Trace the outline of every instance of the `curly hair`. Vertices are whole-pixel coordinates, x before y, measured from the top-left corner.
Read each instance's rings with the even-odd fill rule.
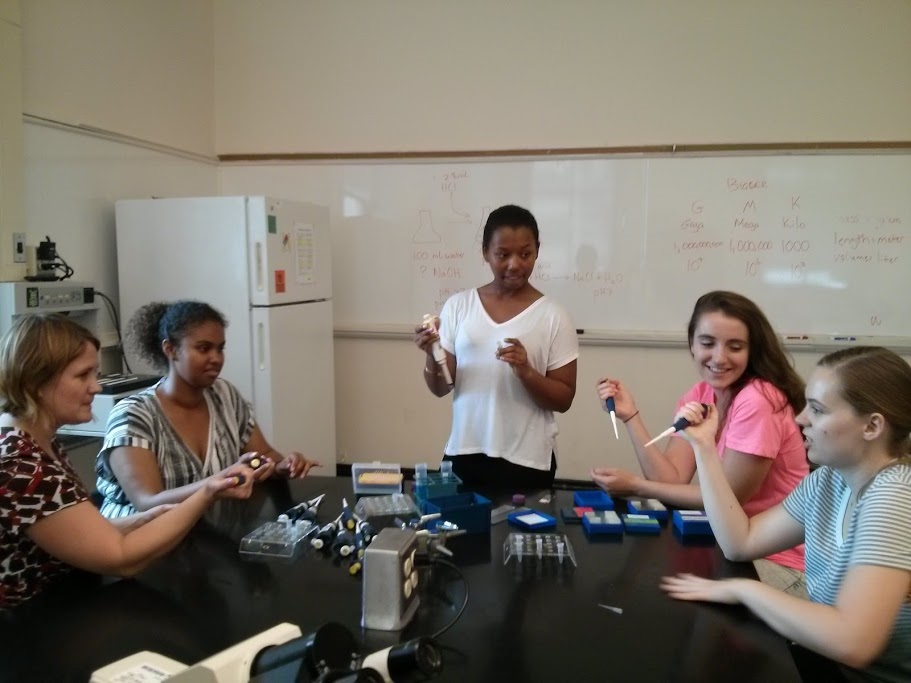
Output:
[[[11,327],[0,340],[0,411],[14,417],[32,420],[37,418],[41,410],[39,392],[83,352],[87,343],[92,345],[97,351],[100,347],[99,340],[88,330],[72,320],[58,314],[40,314],[36,313],[15,317]]]
[[[804,391],[805,384],[794,368],[792,359],[786,351],[768,319],[759,307],[750,299],[734,292],[716,290],[705,294],[697,300],[688,327],[688,345],[692,348],[696,327],[703,314],[718,312],[742,322],[748,330],[749,356],[747,366],[743,375],[733,388],[736,393],[753,377],[767,381],[781,391],[796,415],[802,410],[806,402]],[[784,404],[777,409],[784,409]]]
[[[169,361],[162,348],[162,344],[166,339],[177,346],[190,330],[203,323],[214,322],[226,327],[227,321],[223,314],[208,304],[202,302],[189,300],[182,300],[174,302],[152,302],[139,308],[129,322],[127,333],[127,343],[140,357],[154,367],[163,371],[167,370]]]

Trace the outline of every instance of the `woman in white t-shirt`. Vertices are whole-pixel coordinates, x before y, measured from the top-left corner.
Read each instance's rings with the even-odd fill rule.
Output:
[[[554,413],[568,411],[575,396],[578,349],[577,334],[564,308],[533,287],[530,281],[540,246],[538,226],[534,216],[524,208],[508,204],[491,212],[484,228],[481,253],[493,273],[492,281],[481,287],[457,293],[447,300],[438,319],[416,329],[415,343],[425,354],[424,379],[432,394],[442,397],[454,390],[452,431],[444,449],[444,459],[453,462],[453,470],[467,488],[493,488],[519,491],[547,489],[553,484],[556,468],[556,424]],[[445,355],[438,355],[446,368],[434,359],[433,344],[438,341]]]
[[[714,407],[703,420],[700,403],[689,402],[677,414],[693,423],[683,434],[693,444],[705,507],[718,543],[731,560],[755,559],[805,541],[806,579],[809,602],[746,579],[714,581],[690,575],[664,578],[663,588],[676,599],[744,604],[788,639],[844,665],[849,680],[900,682],[911,680],[911,457],[911,368],[901,357],[881,347],[854,347],[823,356],[806,386],[807,404],[796,420],[802,426],[810,460],[819,465],[781,504],[748,518],[734,496],[715,452],[714,437],[719,424]]]

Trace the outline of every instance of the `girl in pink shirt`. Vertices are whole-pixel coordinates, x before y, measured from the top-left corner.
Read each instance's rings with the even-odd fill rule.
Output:
[[[725,475],[746,513],[751,516],[780,503],[808,472],[806,454],[795,416],[804,406],[804,385],[766,317],[754,302],[736,293],[715,290],[698,298],[688,326],[688,343],[700,381],[677,401],[677,408],[692,400],[716,405],[722,421],[715,440]],[[640,476],[615,468],[595,468],[591,473],[593,480],[612,495],[655,498],[681,508],[703,508],[702,497],[698,484],[691,483],[696,469],[694,450],[683,438],[672,438],[663,452],[657,444],[644,448],[651,438],[629,390],[618,379],[602,378],[598,383],[598,393],[602,406],[608,397],[614,398],[617,417],[625,423],[644,474]],[[794,592],[802,591],[803,546],[775,554],[757,564],[760,577]]]

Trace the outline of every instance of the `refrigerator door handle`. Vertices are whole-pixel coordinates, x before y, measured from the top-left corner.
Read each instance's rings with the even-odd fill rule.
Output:
[[[265,358],[265,338],[264,340],[265,333],[264,324],[261,322],[257,324],[257,364],[260,371],[264,371],[266,369]]]
[[[261,242],[257,241],[254,248],[255,254],[255,275],[256,289],[260,292],[264,290],[263,273],[263,247]]]

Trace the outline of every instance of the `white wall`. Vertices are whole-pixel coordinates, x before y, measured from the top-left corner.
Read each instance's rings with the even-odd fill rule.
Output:
[[[22,117],[22,39],[20,6],[18,0],[0,0],[0,279],[14,279],[24,275],[24,268],[13,265],[12,234],[24,230],[25,222],[23,196],[23,148]]]
[[[157,196],[188,196],[217,194],[217,171],[215,165],[49,126],[25,124],[25,202],[27,244],[37,244],[48,234],[56,244],[58,252],[75,271],[74,280],[88,281],[117,302],[118,297],[114,210],[114,202],[121,198]],[[100,315],[104,341],[110,342],[115,328],[105,312]],[[162,264],[162,271],[166,274],[166,264]]]
[[[114,236],[114,201],[127,197],[214,194],[218,190],[214,152],[213,13],[211,0],[79,0],[29,0],[22,4],[21,117],[25,113],[24,140],[24,220],[27,243],[36,245],[49,234],[62,257],[76,270],[74,279],[89,281],[117,301],[117,269]],[[137,138],[140,144],[127,144],[95,135],[91,129],[103,129],[123,138]],[[103,342],[111,343],[114,327],[104,311],[100,317]],[[43,119],[62,124],[45,126]]]
[[[214,154],[213,12],[211,0],[29,0],[22,2],[24,86],[24,113],[69,124],[90,126],[208,156]]]
[[[218,153],[470,150],[697,143],[911,139],[911,4],[905,0],[768,0],[764,2],[720,2],[716,0],[584,0],[507,2],[500,0],[357,2],[218,0],[215,5],[215,103]]]
[[[773,0],[763,3],[587,0],[509,2],[402,0],[380,3],[303,0],[155,0],[28,0],[22,10],[24,106],[25,114],[92,126],[201,154],[491,149],[732,142],[911,139],[911,4],[904,0]],[[30,243],[50,233],[79,276],[114,291],[113,200],[127,196],[253,191],[295,198],[294,175],[274,166],[216,171],[207,163],[30,124],[25,133],[26,221]],[[428,396],[420,377],[420,358],[410,341],[337,340],[336,345],[337,440],[342,462],[378,458],[410,464],[439,456],[449,425],[449,402]],[[665,424],[675,397],[695,378],[685,350],[583,347],[576,405],[560,421],[561,477],[583,477],[591,464],[604,461],[632,467],[632,452],[623,438],[617,447],[592,392],[594,378],[605,372],[622,374],[638,392],[643,413],[654,430]],[[800,370],[809,370],[816,356],[798,357]]]

